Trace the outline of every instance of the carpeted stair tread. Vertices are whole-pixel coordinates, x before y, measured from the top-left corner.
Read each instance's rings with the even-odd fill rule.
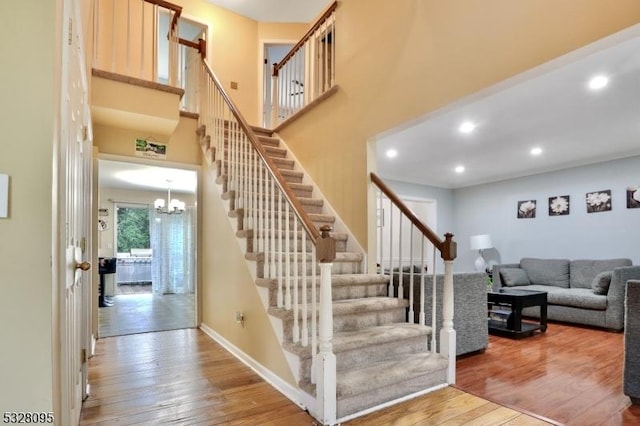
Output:
[[[408,307],[408,300],[379,296],[357,299],[350,299],[334,300],[332,304],[334,317],[341,315],[355,315],[365,313],[384,311]],[[293,311],[275,307],[271,307],[267,309],[271,315],[284,319],[293,319]],[[311,315],[311,309],[309,309],[309,315]]]
[[[336,257],[333,262],[359,262],[363,260],[364,256],[362,253],[350,252],[337,252]],[[265,257],[264,253],[261,252],[257,253],[245,253],[245,259],[255,261],[263,261]],[[299,252],[297,254],[298,262],[310,262],[312,259],[312,254],[308,252],[305,254]],[[289,253],[289,258],[292,262],[296,255],[293,253]],[[282,254],[283,261],[286,260],[285,256],[286,255]],[[275,256],[279,256],[278,252],[272,254]],[[279,257],[275,258],[279,260]]]
[[[432,327],[409,323],[394,323],[366,328],[359,330],[335,332],[332,339],[333,351],[337,358],[344,352],[358,350],[370,346],[375,346],[393,342],[406,340],[422,336],[426,339],[431,333]],[[304,347],[299,344],[286,341],[283,345],[288,351],[297,355],[302,359],[311,357],[311,353],[310,346]]]
[[[351,285],[385,284],[389,284],[389,277],[384,275],[374,274],[337,274],[332,276],[332,287]],[[262,287],[270,287],[278,284],[277,279],[258,278],[255,283]],[[311,282],[312,277],[308,276],[306,281]],[[320,280],[319,273],[316,277],[316,282]]]
[[[251,238],[255,235],[261,235],[260,231],[257,233],[251,229],[242,230],[236,231],[236,236],[240,238]],[[337,241],[346,242],[348,239],[348,234],[344,233],[333,233],[333,232],[329,235]],[[282,230],[284,235],[288,235],[290,240],[293,240],[294,235],[293,230]],[[299,230],[296,236],[298,240],[302,240],[302,234]],[[271,231],[267,229],[266,231],[266,235],[271,235]],[[280,230],[278,230],[278,235],[281,235]]]
[[[376,389],[395,385],[408,379],[430,374],[437,370],[447,370],[447,359],[439,355],[428,352],[416,354],[403,354],[381,361],[366,365],[361,368],[342,372],[337,378],[337,392],[338,399],[350,397]]]

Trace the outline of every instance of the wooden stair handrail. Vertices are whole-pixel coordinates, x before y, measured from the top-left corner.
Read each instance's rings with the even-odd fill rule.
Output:
[[[319,231],[315,226],[302,206],[282,176],[262,145],[258,140],[255,134],[225,90],[207,62],[202,60],[205,69],[220,92],[224,100],[250,141],[262,161],[267,167],[269,173],[282,193],[284,193],[287,202],[293,207],[294,213],[301,222],[307,234],[315,245],[321,236]]]
[[[177,24],[177,21],[180,16],[182,11],[182,7],[169,2],[165,0],[143,0],[146,2],[157,5],[163,8],[171,10],[175,12],[173,16],[172,21],[170,27],[170,33],[174,29]]]
[[[454,234],[450,233],[445,233],[445,239],[443,240],[416,216],[400,199],[374,172],[370,173],[371,180],[412,223],[440,252],[442,258],[446,261],[455,259],[457,255],[457,243],[452,240]]]
[[[279,63],[275,64],[274,63],[273,76],[277,77],[279,71],[284,65],[305,43],[336,9],[339,1],[335,0],[331,5],[300,40],[292,48]]]

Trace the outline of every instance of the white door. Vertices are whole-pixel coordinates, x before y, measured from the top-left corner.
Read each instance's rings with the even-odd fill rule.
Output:
[[[80,25],[76,0],[65,0],[63,4],[63,34],[61,50],[60,105],[57,162],[58,178],[56,186],[60,261],[59,269],[60,273],[58,301],[60,394],[60,424],[69,425],[78,424],[82,401],[86,388],[86,361],[89,311],[90,307],[85,301],[90,291],[90,274],[86,271],[91,265],[85,261],[91,259],[90,230],[90,200],[91,192],[86,193],[86,184],[90,187],[91,171],[90,120]]]

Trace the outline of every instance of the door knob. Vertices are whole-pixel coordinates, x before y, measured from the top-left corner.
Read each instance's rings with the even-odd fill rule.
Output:
[[[79,263],[76,263],[75,269],[81,269],[82,271],[86,271],[90,269],[91,268],[91,264],[89,262],[86,261]]]

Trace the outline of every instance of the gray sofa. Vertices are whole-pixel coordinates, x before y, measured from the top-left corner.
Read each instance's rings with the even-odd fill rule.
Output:
[[[487,292],[486,275],[483,271],[472,273],[454,273],[454,328],[456,332],[456,354],[461,355],[485,350],[488,344],[487,301]],[[439,344],[439,332],[442,326],[442,315],[443,275],[436,275],[436,290],[437,298],[436,309],[437,315],[436,334],[437,344]],[[432,275],[424,275],[424,284],[425,312],[426,322],[430,325],[432,312],[431,308],[433,280]],[[418,324],[420,308],[420,274],[416,273],[413,275],[414,297],[413,307],[415,316],[414,321]],[[402,279],[403,283],[403,294],[405,298],[409,299],[410,273],[403,273]],[[394,284],[397,290],[398,278],[397,271],[394,275]]]
[[[624,328],[624,302],[626,282],[630,279],[640,279],[640,266],[633,266],[630,259],[579,260],[522,258],[519,264],[509,264],[495,265],[492,272],[494,292],[504,285],[519,289],[543,291],[548,292],[548,319],[605,328],[618,331]],[[524,316],[539,317],[538,308],[526,308],[522,311]]]
[[[623,387],[624,394],[630,397],[633,404],[640,404],[640,280],[631,280],[627,282],[625,304],[625,319],[624,342]]]

